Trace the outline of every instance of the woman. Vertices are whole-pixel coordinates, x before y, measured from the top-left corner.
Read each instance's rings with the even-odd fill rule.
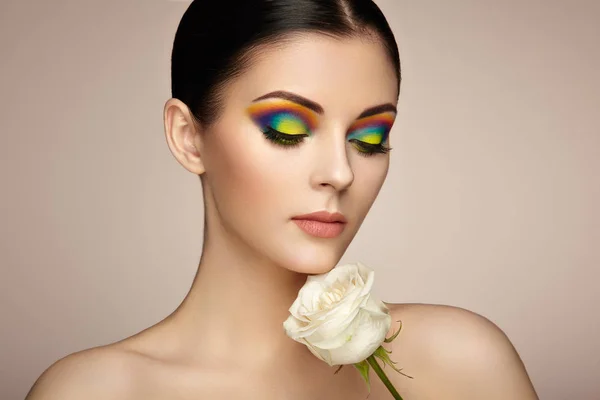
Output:
[[[307,348],[286,336],[281,326],[307,274],[326,273],[336,265],[359,228],[387,176],[391,140],[388,136],[395,117],[400,85],[400,61],[394,36],[377,6],[370,0],[209,0],[193,2],[182,19],[175,38],[172,61],[172,97],[164,107],[166,140],[173,155],[184,168],[200,176],[205,206],[204,246],[197,275],[188,295],[176,311],[155,326],[120,342],[74,354],[55,363],[39,378],[27,399],[366,399],[368,390],[355,368],[343,368],[339,373],[312,355]],[[395,359],[413,379],[388,372],[388,376],[405,399],[537,399],[522,362],[503,332],[485,318],[461,309],[431,305],[387,304],[394,319],[403,321],[402,334],[391,345]],[[388,392],[377,379],[372,379],[371,399],[391,398]]]

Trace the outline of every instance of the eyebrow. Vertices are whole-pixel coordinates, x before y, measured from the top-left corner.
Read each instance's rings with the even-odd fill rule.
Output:
[[[315,102],[299,95],[285,91],[275,91],[259,97],[253,100],[254,102],[270,98],[278,98],[287,100],[303,106],[319,114],[323,114],[324,110],[322,106]],[[359,116],[357,119],[360,119],[386,112],[393,112],[397,114],[397,108],[391,103],[384,103],[386,104],[379,105],[365,109]]]

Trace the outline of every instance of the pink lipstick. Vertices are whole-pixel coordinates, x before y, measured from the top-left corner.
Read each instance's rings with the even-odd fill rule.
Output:
[[[326,211],[321,211],[314,213],[297,216],[292,219],[300,229],[313,236],[323,238],[334,238],[341,234],[345,227],[347,221],[341,213],[330,213]]]

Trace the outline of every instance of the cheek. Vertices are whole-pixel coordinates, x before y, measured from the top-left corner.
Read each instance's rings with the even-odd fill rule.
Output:
[[[360,212],[364,217],[374,202],[387,176],[389,165],[389,156],[381,157],[375,156],[371,158],[367,158],[356,156],[361,158],[355,160],[355,178],[353,184],[356,188],[355,193],[354,200]]]
[[[213,194],[221,209],[225,204],[229,208],[228,212],[245,215],[249,218],[256,214],[267,214],[270,208],[277,204],[281,203],[282,185],[285,181],[282,177],[283,173],[281,166],[269,156],[273,151],[260,132],[256,132],[251,128],[242,129],[238,128],[227,131],[223,129],[213,133],[222,135],[218,140],[214,140],[207,148],[207,174]]]

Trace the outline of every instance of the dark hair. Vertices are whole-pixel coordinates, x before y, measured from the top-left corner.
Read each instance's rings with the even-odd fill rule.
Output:
[[[336,38],[343,38],[370,35],[380,40],[384,46],[397,74],[399,91],[401,78],[399,52],[392,30],[378,6],[372,0],[194,0],[182,17],[175,36],[171,61],[172,97],[179,99],[187,105],[197,123],[207,127],[217,119],[222,105],[222,90],[226,84],[250,66],[254,56],[261,48],[284,43],[298,34],[317,33]]]

